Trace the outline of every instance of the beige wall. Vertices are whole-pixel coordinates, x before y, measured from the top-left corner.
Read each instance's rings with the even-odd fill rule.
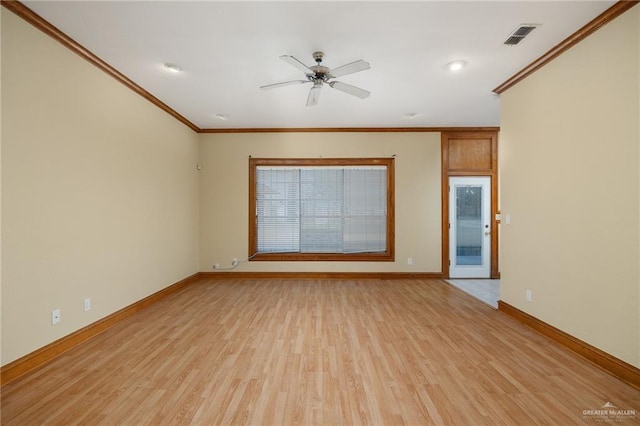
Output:
[[[233,258],[244,259],[248,254],[248,156],[256,158],[336,157],[389,157],[395,154],[396,262],[248,262],[239,265],[236,271],[308,271],[331,272],[441,272],[440,133],[289,133],[217,134],[201,135],[200,159],[203,167],[200,177],[201,220],[200,271],[212,271],[212,265],[219,262],[222,267],[229,266]],[[413,258],[413,266],[406,265],[409,257]]]
[[[3,8],[2,13],[2,217],[2,361],[3,365],[103,317],[198,271],[198,135],[155,106]],[[51,326],[51,310],[61,308],[62,323]],[[92,298],[93,310],[83,312],[83,299]]]
[[[640,141],[640,7],[636,6],[506,92],[501,97],[501,205],[503,214],[511,214],[511,225],[502,225],[502,300],[601,349],[634,365],[640,366],[640,273],[639,269],[640,219],[639,145]],[[533,292],[533,302],[524,301],[527,288]]]
[[[387,157],[396,154],[396,262],[243,262],[235,271],[405,272],[441,272],[440,133],[319,133],[197,134],[1,7],[2,17],[1,110],[2,238],[0,271],[2,282],[2,365],[58,339],[199,270],[211,272],[214,262],[228,267],[234,257],[242,259],[248,255],[248,157]],[[635,365],[640,367],[640,85],[640,12],[635,8],[502,95],[501,170],[501,210],[512,217],[512,225],[501,225],[502,300]],[[51,309],[62,309],[62,324],[51,326]],[[91,296],[93,310],[82,312],[82,300]],[[533,290],[533,303],[524,302],[525,289]],[[196,172],[195,163],[200,162],[204,170]]]

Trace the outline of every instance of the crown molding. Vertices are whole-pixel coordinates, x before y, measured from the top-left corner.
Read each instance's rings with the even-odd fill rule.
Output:
[[[197,133],[293,133],[326,132],[441,132],[454,131],[500,131],[500,126],[476,127],[348,127],[308,128],[233,128],[223,129],[209,128],[201,129],[186,118],[134,82],[30,9],[19,1],[15,0],[0,0],[1,5],[41,31],[59,42],[66,47],[178,120]],[[557,57],[600,28],[636,5],[640,0],[621,0],[615,4],[567,38],[493,90],[497,95],[502,93]]]
[[[559,43],[537,59],[518,72],[499,86],[492,90],[495,94],[500,94],[524,79],[563,53],[571,48],[603,26],[607,24],[636,5],[640,0],[626,0],[619,1],[574,33]]]
[[[198,127],[176,111],[128,78],[113,67],[94,54],[36,13],[20,2],[13,0],[1,0],[2,6],[63,45],[87,61],[112,77],[175,118],[196,132],[201,131]]]
[[[300,133],[343,132],[347,133],[362,132],[376,133],[391,132],[401,133],[404,132],[496,132],[500,130],[500,126],[490,126],[486,127],[337,127],[315,128],[222,128],[218,129],[214,128],[202,129],[198,133],[295,133]]]

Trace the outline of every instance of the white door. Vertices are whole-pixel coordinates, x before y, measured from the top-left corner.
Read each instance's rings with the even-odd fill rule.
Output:
[[[449,177],[449,228],[450,266],[449,277],[454,278],[490,278],[491,252],[491,177]]]

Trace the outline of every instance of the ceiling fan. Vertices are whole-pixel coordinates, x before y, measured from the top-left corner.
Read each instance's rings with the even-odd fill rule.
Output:
[[[324,56],[323,52],[317,51],[312,54],[317,65],[308,67],[296,58],[289,55],[282,55],[280,58],[290,64],[304,72],[306,76],[306,80],[294,80],[261,86],[260,89],[266,90],[285,86],[298,84],[313,83],[307,99],[307,106],[315,106],[318,102],[321,88],[325,83],[332,88],[363,99],[367,98],[370,94],[369,91],[344,83],[337,81],[330,81],[331,79],[365,70],[370,69],[370,64],[363,60],[358,60],[341,66],[334,69],[321,65]]]

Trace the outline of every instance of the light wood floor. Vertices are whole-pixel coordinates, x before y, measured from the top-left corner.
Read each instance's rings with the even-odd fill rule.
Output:
[[[640,423],[640,392],[458,289],[442,281],[406,280],[244,280],[210,281],[202,280],[142,311],[34,373],[2,388],[2,425],[62,424],[242,424],[267,425],[322,424],[418,425],[423,424],[519,424],[593,424],[596,420],[583,417],[584,410],[600,409],[607,401],[621,409],[637,411],[637,416],[624,418],[624,425]]]

